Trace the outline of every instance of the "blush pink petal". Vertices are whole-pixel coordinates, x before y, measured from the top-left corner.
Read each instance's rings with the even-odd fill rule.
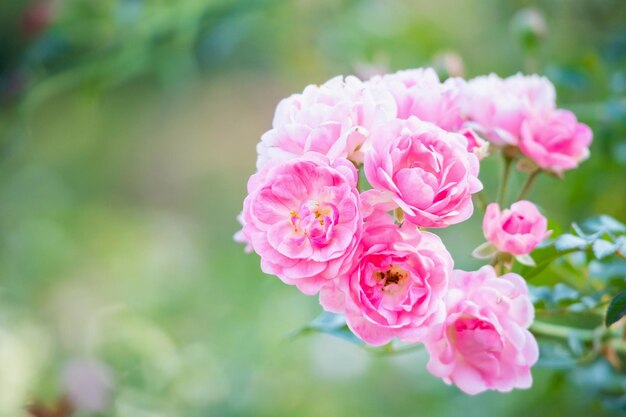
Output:
[[[468,120],[466,126],[475,130],[482,136],[487,138],[495,146],[511,145],[517,145],[520,140],[522,125],[529,118],[555,109],[556,103],[556,96],[554,87],[547,78],[534,75],[526,76],[519,74],[503,79],[494,74],[486,76],[480,76],[468,81],[461,92],[460,106],[463,114]]]
[[[353,76],[347,77],[336,77],[320,85],[309,85],[299,94],[295,94],[281,101],[276,108],[272,129],[263,135],[257,147],[258,155],[257,166],[259,170],[269,163],[284,161],[312,152],[318,152],[332,159],[348,158],[358,163],[363,159],[362,149],[367,148],[368,137],[372,127],[380,122],[393,119],[397,112],[396,104],[390,92],[381,87],[366,83]]]

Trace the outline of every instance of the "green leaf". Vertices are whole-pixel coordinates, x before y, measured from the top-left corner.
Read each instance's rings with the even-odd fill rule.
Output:
[[[531,256],[527,254],[524,255],[519,255],[515,256],[515,259],[520,263],[527,266],[534,267],[537,265]]]
[[[531,301],[535,306],[541,303],[545,305],[548,305],[552,303],[552,292],[549,287],[545,286],[537,286],[528,284],[528,288]]]
[[[586,248],[588,244],[587,240],[577,236],[570,234],[563,234],[555,241],[554,246],[558,251],[562,252],[574,249],[581,249],[581,250]]]
[[[539,340],[540,355],[536,365],[540,367],[559,369],[569,369],[574,367],[578,364],[575,358],[574,358],[570,349],[559,342],[546,340]]]
[[[577,357],[582,355],[583,353],[584,346],[582,342],[578,336],[575,332],[573,332],[568,335],[567,339],[568,345],[573,355],[577,356]]]
[[[583,238],[587,237],[587,235],[577,223],[572,223],[571,226],[574,231],[578,236]]]
[[[492,243],[488,242],[484,242],[472,251],[472,256],[478,259],[489,259],[493,257],[498,251],[496,247]]]
[[[563,251],[559,251],[552,245],[546,247],[540,248],[532,252],[532,257],[536,264],[536,266],[532,267],[524,265],[515,271],[527,280],[539,275],[542,272],[554,261],[566,255],[578,250],[576,248]]]
[[[353,334],[346,324],[345,316],[328,312],[323,312],[313,320],[298,331],[296,332],[295,336],[315,332],[325,333],[342,339],[358,345],[364,345],[364,342]]]
[[[602,239],[598,239],[593,243],[592,247],[594,255],[597,259],[601,259],[613,254],[618,250],[621,244],[617,243],[613,243]]]
[[[553,294],[553,302],[560,303],[564,301],[576,300],[580,297],[580,293],[572,287],[562,283],[557,283],[554,287],[552,292]]]
[[[605,322],[606,326],[608,327],[623,317],[626,313],[626,291],[623,291],[612,299],[608,307],[606,315]]]
[[[609,232],[614,233],[626,233],[626,225],[607,215],[600,215],[598,216],[592,217],[583,222],[583,227],[593,233],[605,233]]]
[[[376,347],[370,346],[354,335],[347,325],[343,315],[326,312],[322,312],[316,318],[293,334],[294,338],[299,336],[317,332],[327,334],[350,342],[376,355],[391,355],[414,352],[423,348],[423,345],[415,343],[406,343],[396,340],[382,346]]]

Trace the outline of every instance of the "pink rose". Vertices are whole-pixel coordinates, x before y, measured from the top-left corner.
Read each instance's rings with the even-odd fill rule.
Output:
[[[529,254],[537,245],[551,234],[551,231],[547,231],[547,219],[541,214],[533,203],[529,201],[522,200],[511,205],[510,209],[506,209],[501,212],[497,203],[492,203],[487,206],[485,216],[483,220],[483,231],[486,239],[494,245],[500,252],[506,252],[516,255],[522,255]]]
[[[547,117],[538,117],[527,120],[522,126],[522,134],[520,144],[521,151],[535,162],[539,167],[558,173],[577,167],[579,162],[589,157],[589,149],[592,139],[592,131],[586,124],[578,123],[574,114],[565,110],[558,110],[550,113]]]
[[[535,75],[527,76],[520,74],[503,79],[494,74],[486,76],[476,77],[468,82],[462,94],[462,107],[464,115],[469,119],[468,126],[475,129],[495,145],[515,145],[519,142],[521,126],[524,121],[533,115],[553,110],[556,104],[556,95],[553,85],[544,77],[540,77]]]
[[[497,277],[493,267],[485,266],[474,272],[455,270],[450,281],[450,288],[446,299],[447,317],[443,323],[432,328],[424,343],[430,356],[427,368],[434,375],[441,378],[448,384],[453,383],[463,391],[472,395],[488,390],[509,391],[515,388],[525,389],[530,387],[532,383],[530,368],[538,360],[538,345],[532,334],[527,330],[534,318],[534,308],[529,298],[526,283],[519,275],[512,273]]]
[[[440,228],[466,220],[471,216],[473,209],[471,195],[482,189],[482,185],[478,179],[479,161],[475,155],[467,151],[467,140],[462,135],[445,131],[430,123],[423,122],[412,116],[407,120],[396,120],[380,126],[372,133],[372,150],[366,155],[364,170],[369,182],[380,195],[380,200],[392,202],[403,210],[407,220],[419,226]]]
[[[277,106],[273,122],[273,128],[263,135],[257,147],[258,154],[257,167],[259,169],[272,160],[282,161],[312,151],[322,153],[332,159],[341,158],[348,158],[357,162],[362,162],[361,147],[366,140],[372,127],[379,122],[394,118],[396,111],[396,106],[389,92],[382,88],[368,85],[352,75],[345,78],[338,76],[319,86],[315,85],[308,85],[301,94],[295,94],[281,101]]]
[[[276,275],[286,283],[296,285],[304,294],[314,294],[331,279],[347,271],[351,264],[354,251],[361,235],[362,219],[359,209],[360,201],[356,188],[357,172],[353,165],[346,160],[331,161],[321,154],[311,153],[282,163],[270,164],[249,179],[248,194],[244,202],[243,217],[243,234],[254,250],[261,258],[261,267],[264,272]]]
[[[400,227],[393,223],[391,216],[378,213],[366,220],[363,236],[355,256],[355,265],[351,271],[337,280],[336,287],[324,287],[320,295],[320,303],[329,311],[345,313],[347,323],[354,334],[370,345],[384,345],[394,337],[406,342],[416,342],[424,337],[429,327],[442,321],[445,316],[445,307],[443,301],[447,288],[448,279],[453,267],[453,260],[440,239],[434,234],[419,231],[414,225],[406,224]]]
[[[441,83],[436,72],[431,68],[420,68],[409,70],[401,71],[391,74],[375,77],[369,81],[373,84],[383,86],[391,92],[397,104],[397,117],[401,119],[407,119],[411,116],[415,116],[424,121],[430,122],[448,131],[456,131],[460,129],[464,121],[461,117],[461,110],[459,104],[459,94],[464,81],[458,78],[449,79],[445,82]]]

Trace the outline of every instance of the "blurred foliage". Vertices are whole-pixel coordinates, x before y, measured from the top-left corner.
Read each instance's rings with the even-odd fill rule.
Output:
[[[318,314],[317,301],[260,274],[257,256],[245,256],[232,239],[248,176],[254,168],[254,146],[262,132],[269,127],[274,106],[280,98],[339,73],[371,73],[433,64],[442,74],[477,75],[494,71],[503,76],[522,70],[544,73],[557,85],[560,105],[573,110],[595,130],[592,158],[562,180],[541,177],[531,195],[563,229],[578,244],[594,231],[582,228],[583,236],[567,225],[603,212],[624,224],[626,218],[626,4],[621,0],[486,0],[458,1],[294,0],[3,0],[0,4],[0,354],[0,416],[18,416],[27,408],[52,411],[66,395],[81,407],[75,415],[154,416],[208,416],[449,415],[490,416],[614,415],[626,405],[624,376],[612,377],[622,358],[601,351],[591,362],[586,355],[602,317],[595,311],[610,300],[593,290],[603,280],[611,297],[626,289],[623,260],[586,249],[560,258],[530,281],[546,310],[566,315],[583,333],[542,346],[543,360],[554,366],[536,370],[533,390],[504,395],[491,393],[469,398],[425,373],[425,353],[417,351],[398,356],[372,355],[353,345],[323,335],[291,340],[288,335]],[[466,251],[482,242],[478,214],[469,222],[440,232],[462,269],[479,265]],[[480,175],[489,190],[496,190],[498,163],[487,160]],[[594,257],[583,271],[579,257]],[[616,244],[609,235],[599,239]]]

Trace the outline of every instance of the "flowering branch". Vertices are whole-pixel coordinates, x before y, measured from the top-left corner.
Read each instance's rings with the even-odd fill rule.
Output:
[[[430,68],[395,73],[362,81],[354,77],[338,77],[283,100],[275,111],[272,128],[262,136],[259,146],[259,170],[250,180],[241,220],[244,229],[236,236],[261,256],[263,269],[310,296],[317,294],[325,312],[297,334],[322,331],[355,343],[376,354],[396,354],[425,348],[429,356],[428,371],[470,394],[491,390],[508,391],[531,386],[530,368],[538,361],[538,338],[577,339],[596,345],[596,333],[609,338],[601,347],[612,352],[626,351],[610,332],[580,329],[534,320],[535,310],[527,280],[548,267],[557,258],[574,251],[584,251],[600,259],[618,252],[626,242],[626,236],[607,240],[585,235],[559,237],[546,253],[536,247],[550,236],[546,219],[532,202],[524,200],[540,171],[560,174],[577,166],[587,155],[592,132],[571,113],[556,107],[554,86],[544,77],[518,75],[504,79],[491,75],[470,80],[450,79],[442,83]],[[489,264],[475,271],[454,270],[454,262],[443,241],[427,229],[449,227],[467,220],[474,211],[473,198],[484,212],[483,231],[486,241],[472,253]],[[488,204],[478,176],[481,159],[488,156],[490,147],[501,149],[503,165],[496,202]],[[514,166],[529,174],[516,202],[506,208],[511,172]],[[609,326],[626,312],[626,294],[609,305]],[[585,298],[573,289],[579,309],[598,304],[592,297]],[[482,351],[488,358],[467,353]]]

